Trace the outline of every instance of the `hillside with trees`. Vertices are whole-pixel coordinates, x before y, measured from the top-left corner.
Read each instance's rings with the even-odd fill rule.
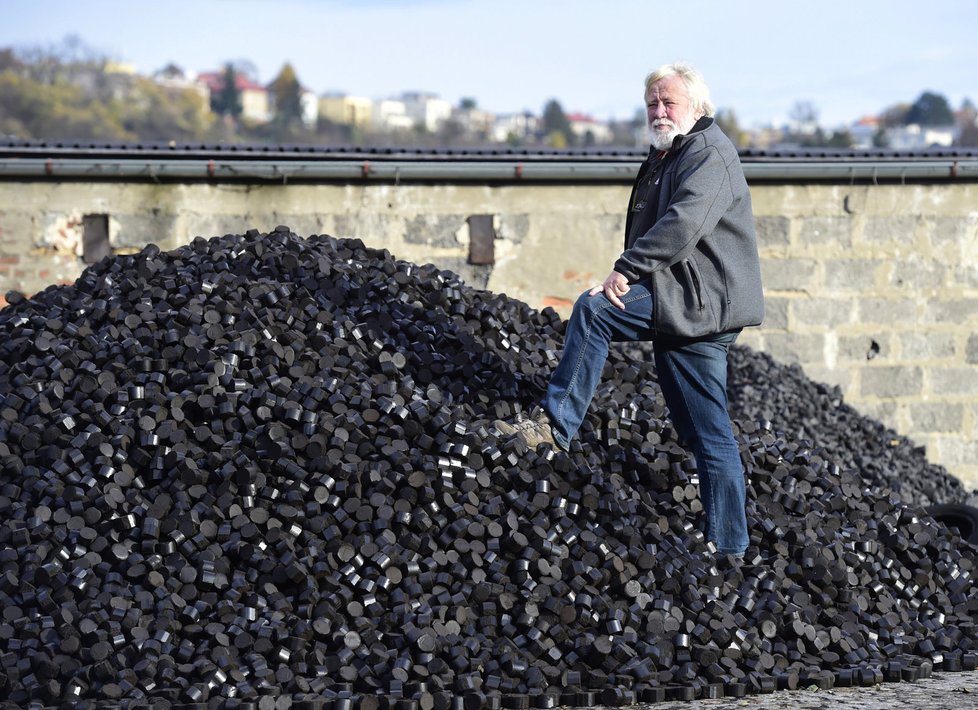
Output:
[[[52,55],[38,55],[29,59],[21,59],[8,48],[0,51],[0,134],[23,138],[125,141],[185,141],[200,140],[210,136],[214,122],[213,114],[199,93],[189,89],[168,87],[145,77],[113,73],[107,60],[95,58],[67,61]]]
[[[644,114],[640,109],[632,119],[599,123],[586,116],[565,113],[557,98],[545,101],[539,119],[528,112],[517,116],[512,128],[492,131],[492,121],[503,118],[477,108],[474,98],[464,99],[436,129],[418,122],[399,128],[332,121],[317,112],[317,96],[303,86],[295,68],[287,61],[267,87],[254,82],[255,68],[246,60],[228,62],[217,71],[194,76],[192,81],[179,66],[171,63],[150,77],[141,76],[86,47],[79,39],[70,37],[51,50],[0,48],[0,137],[53,140],[164,143],[215,143],[345,145],[415,145],[419,147],[473,147],[501,141],[513,146],[534,145],[562,148],[602,144],[645,145]],[[733,108],[719,109],[716,119],[722,128],[739,147],[775,147],[783,145],[842,148],[855,146],[910,147],[932,144],[978,146],[978,111],[969,99],[956,112],[942,94],[925,90],[915,101],[886,107],[878,115],[848,127],[826,130],[819,123],[819,110],[809,101],[796,101],[788,125],[751,132],[740,126]],[[244,105],[257,96],[263,104],[259,110]]]
[[[286,64],[267,90],[276,110],[268,123],[248,122],[242,115],[241,94],[237,89],[239,75],[248,70],[247,62],[229,63],[222,69],[223,91],[211,92],[186,80],[182,69],[172,63],[149,78],[129,72],[71,40],[55,50],[16,52],[10,48],[0,49],[0,136],[27,139],[83,141],[192,143],[196,142],[275,143],[292,142],[320,143],[344,139],[343,129],[327,125],[308,127],[299,122],[299,80],[292,65]]]

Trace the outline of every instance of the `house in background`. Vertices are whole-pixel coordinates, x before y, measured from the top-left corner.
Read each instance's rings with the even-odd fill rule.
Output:
[[[272,117],[269,94],[267,89],[243,74],[235,73],[235,83],[241,97],[242,118],[250,122],[258,124],[267,123]],[[198,75],[197,81],[207,88],[211,94],[223,91],[224,85],[224,71],[216,72],[203,72]]]
[[[306,127],[315,128],[317,124],[319,115],[319,98],[312,90],[302,87],[300,93],[301,121]]]
[[[885,135],[888,147],[896,149],[914,149],[935,146],[949,147],[954,143],[956,135],[956,126],[923,126],[913,123],[908,125],[886,128]]]
[[[404,92],[400,99],[404,103],[406,115],[413,121],[414,125],[419,126],[431,133],[437,132],[452,115],[452,106],[450,102],[440,98],[435,94],[424,92]]]
[[[405,101],[394,99],[383,99],[376,101],[373,105],[371,126],[377,129],[385,131],[409,131],[414,127],[415,123],[413,118],[407,112]]]
[[[368,98],[337,93],[328,93],[319,98],[318,107],[320,116],[334,124],[349,126],[361,129],[366,129],[371,125],[373,113],[374,101]]]
[[[535,137],[539,130],[540,124],[540,119],[529,111],[519,113],[501,114],[497,115],[493,124],[491,136],[493,140],[500,143],[514,142],[522,142]]]
[[[860,149],[868,149],[874,147],[878,135],[881,129],[882,121],[880,117],[876,116],[863,116],[850,126],[849,131],[852,137],[853,147]]]
[[[151,78],[157,85],[171,89],[196,91],[206,106],[210,103],[210,89],[198,80],[196,73],[186,71],[174,64],[169,64],[152,74]]]
[[[452,118],[460,127],[464,135],[487,142],[491,136],[496,114],[474,107],[468,107],[460,106],[453,108]]]
[[[607,123],[598,121],[589,115],[578,113],[572,113],[567,116],[571,131],[576,137],[579,143],[584,145],[605,144],[613,141],[613,132]]]

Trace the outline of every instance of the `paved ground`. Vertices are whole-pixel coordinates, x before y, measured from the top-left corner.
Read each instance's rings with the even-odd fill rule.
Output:
[[[765,695],[754,695],[739,699],[698,700],[685,702],[673,701],[648,705],[643,704],[632,706],[628,710],[725,710],[729,708],[745,708],[760,710],[952,710],[978,708],[978,672],[934,673],[928,678],[912,683],[886,683],[867,688],[841,688],[829,690],[806,690],[782,691]]]

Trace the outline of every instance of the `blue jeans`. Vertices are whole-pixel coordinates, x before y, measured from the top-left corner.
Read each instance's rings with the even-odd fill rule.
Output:
[[[586,292],[578,299],[566,328],[563,354],[551,377],[542,405],[550,418],[555,441],[566,449],[581,425],[601,377],[611,342],[653,340],[655,362],[660,386],[671,418],[680,436],[692,448],[698,467],[701,499],[706,517],[706,535],[722,554],[742,555],[748,544],[745,504],[746,484],[738,447],[733,435],[727,408],[727,352],[737,333],[728,333],[692,340],[657,337],[652,328],[653,313],[651,293],[645,285],[636,282],[622,298],[626,310],[613,306],[601,292],[592,297]]]

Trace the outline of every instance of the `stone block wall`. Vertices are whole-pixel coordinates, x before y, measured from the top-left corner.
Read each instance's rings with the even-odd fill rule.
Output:
[[[973,486],[978,485],[978,233],[978,187],[972,184],[936,185],[754,185],[752,191],[764,272],[768,317],[764,327],[747,332],[741,340],[783,361],[801,364],[811,378],[841,386],[849,403],[926,447],[930,460],[940,463]]]
[[[847,402],[926,447],[930,460],[944,465],[972,487],[978,487],[978,184],[963,182],[897,185],[783,184],[761,181],[751,186],[760,244],[767,302],[766,324],[745,332],[741,341],[786,362],[799,363],[811,378],[841,386]],[[621,249],[627,184],[325,184],[257,185],[49,182],[0,182],[0,297],[12,288],[30,294],[54,283],[72,282],[86,266],[80,258],[83,216],[107,214],[111,250],[126,253],[153,241],[166,251],[193,239],[256,228],[265,232],[282,223],[303,235],[318,233],[358,237],[371,246],[389,249],[396,257],[453,270],[474,286],[504,293],[538,307],[553,306],[565,317],[578,293],[603,279]],[[469,216],[492,215],[494,264],[469,264]]]

